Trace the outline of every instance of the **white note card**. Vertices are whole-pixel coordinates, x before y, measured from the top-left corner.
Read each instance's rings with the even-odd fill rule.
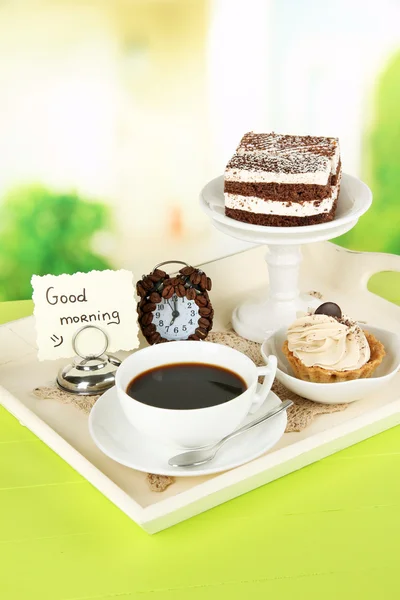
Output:
[[[72,343],[74,334],[83,327],[91,325],[102,330],[108,338],[108,351],[131,350],[138,347],[138,329],[135,292],[133,282],[133,274],[127,270],[107,270],[84,273],[39,276],[34,275],[31,280],[33,289],[34,313],[36,324],[38,352],[38,360],[51,360],[70,357],[75,354]],[[95,354],[102,349],[104,338],[96,329],[89,328],[83,332],[85,352]],[[78,336],[77,345],[82,337]]]

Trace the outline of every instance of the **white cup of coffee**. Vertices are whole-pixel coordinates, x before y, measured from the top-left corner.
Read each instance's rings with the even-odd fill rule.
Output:
[[[166,444],[184,448],[200,447],[216,442],[236,429],[249,413],[255,412],[262,404],[270,391],[275,375],[277,364],[276,356],[268,356],[268,365],[257,367],[246,355],[226,346],[209,342],[177,341],[152,346],[138,351],[126,358],[118,369],[116,376],[116,386],[119,400],[126,418],[137,430]],[[257,379],[264,376],[264,382],[260,385]],[[178,393],[171,395],[170,391],[176,389]]]

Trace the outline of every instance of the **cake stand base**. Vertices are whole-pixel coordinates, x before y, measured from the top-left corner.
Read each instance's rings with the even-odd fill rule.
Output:
[[[265,300],[258,302],[247,301],[235,308],[232,317],[232,324],[235,331],[243,337],[260,343],[272,335],[278,326],[288,325],[295,320],[298,311],[306,311],[319,305],[320,301],[308,294],[299,294],[298,279],[301,256],[300,245],[270,245],[265,258],[267,263],[269,276],[269,291],[268,296]]]
[[[294,321],[298,311],[302,311],[306,312],[311,308],[315,308],[322,302],[311,295],[305,294],[300,294],[297,298],[289,302],[284,302],[274,301],[270,298],[261,303],[256,303],[246,302],[236,307],[233,312],[232,317],[232,325],[235,331],[241,336],[247,339],[260,343],[269,338],[277,330],[277,323],[279,326],[288,325]]]

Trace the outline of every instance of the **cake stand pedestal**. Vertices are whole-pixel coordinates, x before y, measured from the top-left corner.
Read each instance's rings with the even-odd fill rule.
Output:
[[[320,302],[310,295],[300,293],[298,283],[301,258],[301,244],[330,240],[348,231],[354,227],[361,215],[367,211],[372,201],[371,191],[361,180],[343,173],[336,217],[333,221],[316,225],[297,227],[266,227],[239,222],[226,216],[224,210],[223,177],[219,177],[209,182],[203,189],[200,196],[201,207],[212,220],[213,225],[219,230],[232,237],[255,244],[264,244],[269,247],[266,256],[269,278],[269,289],[267,297],[255,301],[247,301],[235,308],[232,317],[232,325],[238,334],[252,341],[261,342],[272,335],[276,329],[289,324],[296,318],[297,311],[317,306]]]

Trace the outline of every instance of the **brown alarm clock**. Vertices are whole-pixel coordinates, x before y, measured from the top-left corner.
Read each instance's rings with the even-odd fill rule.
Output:
[[[152,272],[148,275],[143,276],[136,286],[137,292],[141,299],[137,307],[139,322],[143,334],[150,344],[181,340],[193,340],[197,341],[205,339],[212,327],[214,312],[208,294],[212,286],[211,279],[201,270],[188,265],[181,261],[166,261],[155,266]],[[170,264],[177,264],[184,265],[174,277],[171,277],[159,267]]]

